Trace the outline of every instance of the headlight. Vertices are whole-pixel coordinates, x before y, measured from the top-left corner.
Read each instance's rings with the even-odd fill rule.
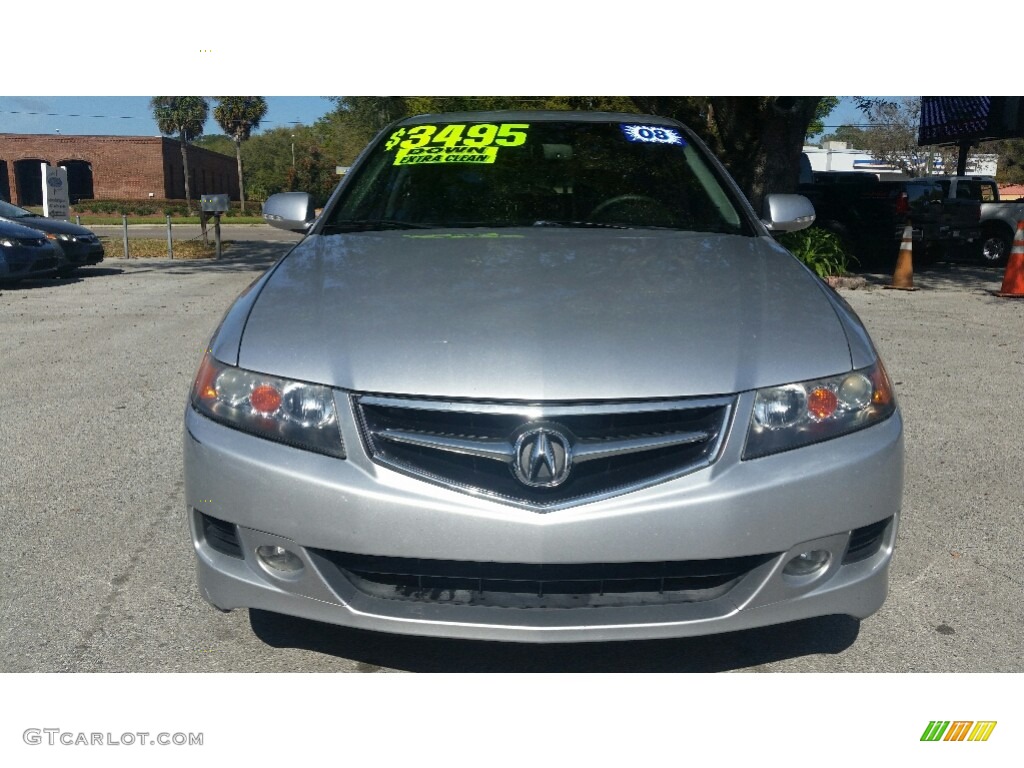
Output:
[[[752,459],[831,439],[881,422],[893,414],[896,408],[895,398],[887,375],[880,361],[868,368],[834,377],[762,389],[756,395],[743,458]]]
[[[75,238],[69,235],[60,233],[57,234],[53,233],[46,233],[46,237],[51,240],[58,240],[66,242],[74,242]]]
[[[15,240],[8,238],[2,238],[0,241],[0,247],[10,248],[15,246]]]
[[[292,381],[248,371],[221,363],[208,354],[204,358],[196,377],[191,396],[191,404],[200,413],[217,422],[274,441],[340,458],[346,458],[332,390],[327,387]]]

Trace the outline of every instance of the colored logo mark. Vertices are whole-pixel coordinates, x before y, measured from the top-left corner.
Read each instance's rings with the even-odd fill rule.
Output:
[[[925,741],[988,741],[998,721],[930,721],[920,740]]]

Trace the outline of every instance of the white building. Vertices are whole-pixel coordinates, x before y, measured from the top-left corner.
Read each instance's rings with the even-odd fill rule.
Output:
[[[865,171],[879,173],[900,172],[898,168],[874,159],[868,151],[849,148],[846,142],[831,141],[824,143],[822,147],[804,146],[803,151],[809,162],[812,171]],[[968,156],[966,173],[970,175],[995,176],[997,170],[998,156],[991,154]],[[932,174],[955,173],[955,168],[945,168],[940,153],[934,153]]]
[[[867,151],[848,148],[846,142],[831,141],[824,143],[822,147],[806,146],[802,150],[807,156],[813,171],[851,171],[898,172],[897,168],[875,160]]]

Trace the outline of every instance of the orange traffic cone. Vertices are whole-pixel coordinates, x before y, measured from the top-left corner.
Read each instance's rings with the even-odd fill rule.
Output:
[[[1007,264],[1001,289],[996,295],[1001,297],[1024,298],[1024,220],[1018,221],[1014,240]]]
[[[907,225],[903,234],[893,278],[892,284],[883,287],[888,288],[911,291],[916,290],[913,284],[912,249],[913,230],[911,225]]]

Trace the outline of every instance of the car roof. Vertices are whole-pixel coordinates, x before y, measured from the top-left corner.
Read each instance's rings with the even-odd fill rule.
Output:
[[[489,122],[494,121],[511,122],[515,121],[532,122],[560,121],[565,122],[615,122],[642,123],[652,125],[678,126],[683,125],[674,119],[659,116],[631,113],[549,110],[494,110],[490,111],[471,111],[425,114],[408,117],[395,122],[394,125],[412,125],[436,122]]]

